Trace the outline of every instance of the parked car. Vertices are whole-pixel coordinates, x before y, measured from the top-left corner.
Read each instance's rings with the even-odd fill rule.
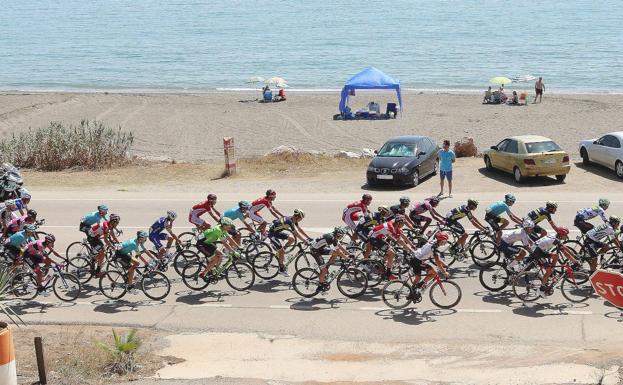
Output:
[[[383,145],[380,150],[376,151],[376,155],[371,161],[367,170],[367,183],[372,186],[380,183],[387,182],[397,184],[409,184],[414,186],[418,185],[421,179],[428,175],[437,173],[438,167],[438,162],[437,155],[439,148],[431,138],[423,136],[401,136],[392,138]]]
[[[614,170],[616,174],[619,178],[623,178],[623,150],[621,146],[623,139],[623,132],[614,132],[604,135],[597,139],[586,140],[579,142],[579,150],[584,164],[587,165],[592,162],[600,164]]]
[[[507,138],[484,152],[484,160],[487,170],[497,169],[508,172],[513,174],[515,180],[518,184],[527,177],[555,175],[556,179],[561,182],[565,179],[570,170],[569,156],[555,142],[548,138],[540,136],[530,135],[516,136]]]

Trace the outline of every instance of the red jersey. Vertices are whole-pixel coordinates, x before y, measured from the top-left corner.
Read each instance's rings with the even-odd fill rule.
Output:
[[[264,197],[253,201],[251,206],[250,211],[256,212],[261,210],[266,207],[272,207],[272,201],[267,198],[268,197]]]
[[[200,203],[193,206],[191,210],[191,213],[193,213],[198,216],[199,216],[207,212],[212,210],[214,206],[213,203],[208,200],[205,201]]]
[[[95,224],[90,227],[89,234],[90,236],[98,239],[102,237],[103,235],[106,236],[109,234],[109,229],[110,229],[108,221],[103,221],[105,222]]]
[[[364,215],[368,213],[368,209],[367,205],[365,205],[363,201],[358,201],[350,204],[344,209],[343,214],[343,220],[348,216],[353,221],[357,221],[359,216],[359,211]]]
[[[397,238],[402,234],[402,230],[395,225],[394,220],[381,224],[374,226],[370,235],[370,238],[384,238],[388,235],[394,236],[392,237]]]

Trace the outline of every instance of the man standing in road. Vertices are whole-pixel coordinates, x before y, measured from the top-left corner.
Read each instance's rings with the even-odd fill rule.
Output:
[[[444,182],[446,178],[448,182],[449,193],[448,197],[451,198],[452,196],[452,182],[453,164],[456,158],[454,151],[450,149],[450,140],[444,140],[442,149],[438,151],[439,166],[440,174],[440,193],[437,195],[442,197],[444,188]]]
[[[533,103],[537,103],[537,97],[539,100],[539,104],[542,100],[542,96],[545,89],[545,87],[544,82],[542,77],[538,77],[540,78],[535,82],[535,98]]]

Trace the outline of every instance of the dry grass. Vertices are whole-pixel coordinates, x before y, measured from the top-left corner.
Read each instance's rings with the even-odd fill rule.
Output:
[[[143,345],[137,355],[137,361],[140,367],[138,371],[126,376],[107,376],[105,367],[109,361],[109,357],[107,353],[97,346],[97,342],[111,343],[111,327],[73,326],[31,326],[19,329],[13,329],[18,375],[18,383],[29,384],[34,382],[38,379],[33,340],[35,336],[42,336],[44,340],[44,346],[48,371],[48,383],[58,385],[80,385],[84,384],[97,385],[128,381],[144,377],[152,376],[156,371],[165,365],[167,358],[158,356],[152,353],[160,344],[163,337],[163,333],[149,329],[139,329],[138,333],[143,341]],[[116,329],[120,332],[125,333],[127,329]]]

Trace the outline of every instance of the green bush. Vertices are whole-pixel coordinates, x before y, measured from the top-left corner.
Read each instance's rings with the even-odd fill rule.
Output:
[[[47,128],[30,129],[25,132],[18,133],[0,141],[0,162],[9,162],[20,168],[31,168],[46,171],[54,171],[72,168],[95,169],[107,168],[127,164],[130,160],[129,152],[134,140],[132,133],[123,131],[121,127],[114,129],[96,121],[82,120],[78,126],[66,126],[58,122],[51,122]]]
[[[133,372],[137,370],[136,357],[136,353],[141,345],[141,341],[136,334],[138,330],[132,329],[129,333],[119,336],[113,328],[113,344],[109,345],[99,342],[98,346],[110,354],[110,360],[107,366],[108,372],[123,375]]]

